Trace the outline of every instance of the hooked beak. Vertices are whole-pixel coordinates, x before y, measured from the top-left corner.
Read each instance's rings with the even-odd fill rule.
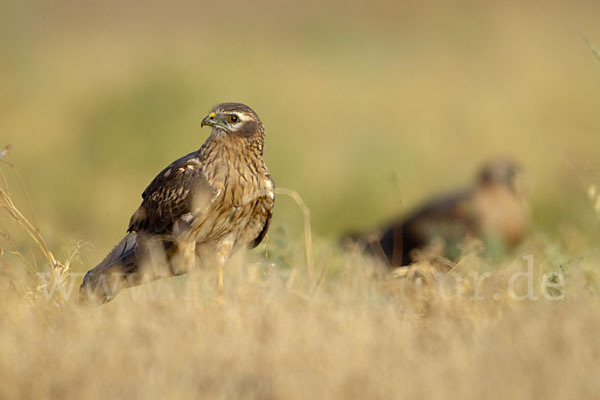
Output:
[[[215,117],[215,112],[212,112],[204,118],[201,122],[201,127],[206,126],[213,126],[216,124]]]

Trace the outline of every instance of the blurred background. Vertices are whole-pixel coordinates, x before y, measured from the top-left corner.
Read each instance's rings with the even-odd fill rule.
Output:
[[[289,2],[272,0],[215,2],[52,1],[0,1],[0,145],[13,144],[12,156],[27,185],[41,228],[51,248],[62,256],[77,240],[92,243],[83,250],[81,270],[95,264],[121,238],[147,184],[167,163],[198,148],[210,132],[200,128],[200,121],[215,104],[226,101],[244,102],[256,110],[266,126],[265,160],[278,186],[297,190],[311,209],[313,229],[318,240],[335,241],[345,232],[371,229],[435,194],[470,184],[479,165],[490,157],[508,154],[527,169],[535,230],[581,250],[598,240],[598,222],[588,195],[589,186],[600,184],[600,61],[584,38],[600,46],[600,2],[594,0],[577,2],[528,0],[519,2],[350,0]],[[272,233],[286,230],[291,237],[299,232],[302,214],[290,199],[278,197]],[[13,180],[13,196],[25,199]]]

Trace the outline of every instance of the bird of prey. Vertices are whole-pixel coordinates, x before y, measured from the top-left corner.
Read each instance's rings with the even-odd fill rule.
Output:
[[[232,253],[244,246],[255,247],[263,240],[269,227],[274,203],[274,183],[263,160],[264,126],[256,113],[248,106],[238,103],[224,103],[217,105],[202,121],[200,125],[213,127],[211,134],[199,149],[173,162],[160,172],[143,192],[141,204],[130,219],[128,233],[100,264],[86,274],[80,289],[81,299],[94,298],[103,302],[111,300],[120,289],[136,285],[159,278],[187,273],[197,265],[216,265],[218,269],[218,286],[220,294],[223,285],[222,268]]]
[[[474,186],[458,192],[440,196],[425,204],[404,218],[399,218],[381,230],[364,235],[353,235],[344,242],[352,247],[361,247],[381,260],[390,267],[404,266],[416,262],[420,252],[441,241],[445,257],[456,260],[460,255],[460,246],[468,237],[480,239],[487,244],[493,244],[505,249],[513,248],[522,240],[526,232],[529,219],[523,189],[523,175],[521,169],[515,162],[505,159],[495,159],[486,163],[480,171]]]

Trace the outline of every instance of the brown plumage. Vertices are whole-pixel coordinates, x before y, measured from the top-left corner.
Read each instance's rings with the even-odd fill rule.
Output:
[[[522,176],[519,168],[513,161],[498,159],[489,162],[483,166],[473,187],[459,192],[435,198],[404,218],[398,219],[382,230],[383,234],[354,235],[352,242],[357,243],[392,267],[407,265],[417,260],[419,250],[424,250],[435,243],[441,243],[445,249],[444,255],[451,259],[459,258],[459,247],[464,240],[469,237],[480,239],[487,244],[499,245],[506,249],[514,248],[525,235],[528,223],[528,214],[522,190]]]
[[[212,132],[200,149],[173,162],[157,175],[142,194],[142,203],[130,219],[128,233],[100,264],[86,274],[80,289],[83,298],[94,297],[106,302],[112,299],[120,289],[163,277],[186,273],[197,265],[208,266],[216,265],[219,269],[219,291],[222,287],[222,267],[233,252],[244,246],[255,247],[262,241],[269,227],[274,203],[274,183],[263,160],[264,127],[256,113],[246,105],[237,103],[224,103],[216,106],[200,125],[212,126]]]

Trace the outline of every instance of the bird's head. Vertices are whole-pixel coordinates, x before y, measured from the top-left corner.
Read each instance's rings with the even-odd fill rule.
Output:
[[[249,107],[240,103],[223,103],[214,107],[212,111],[201,121],[201,126],[209,126],[213,127],[213,132],[218,131],[226,133],[234,134],[240,137],[250,138],[263,133],[263,126],[257,114]]]
[[[480,185],[484,186],[493,185],[501,185],[507,187],[510,191],[516,195],[523,195],[525,190],[524,174],[520,166],[515,161],[508,159],[500,158],[498,159],[491,160],[484,164],[480,170],[478,180]]]

